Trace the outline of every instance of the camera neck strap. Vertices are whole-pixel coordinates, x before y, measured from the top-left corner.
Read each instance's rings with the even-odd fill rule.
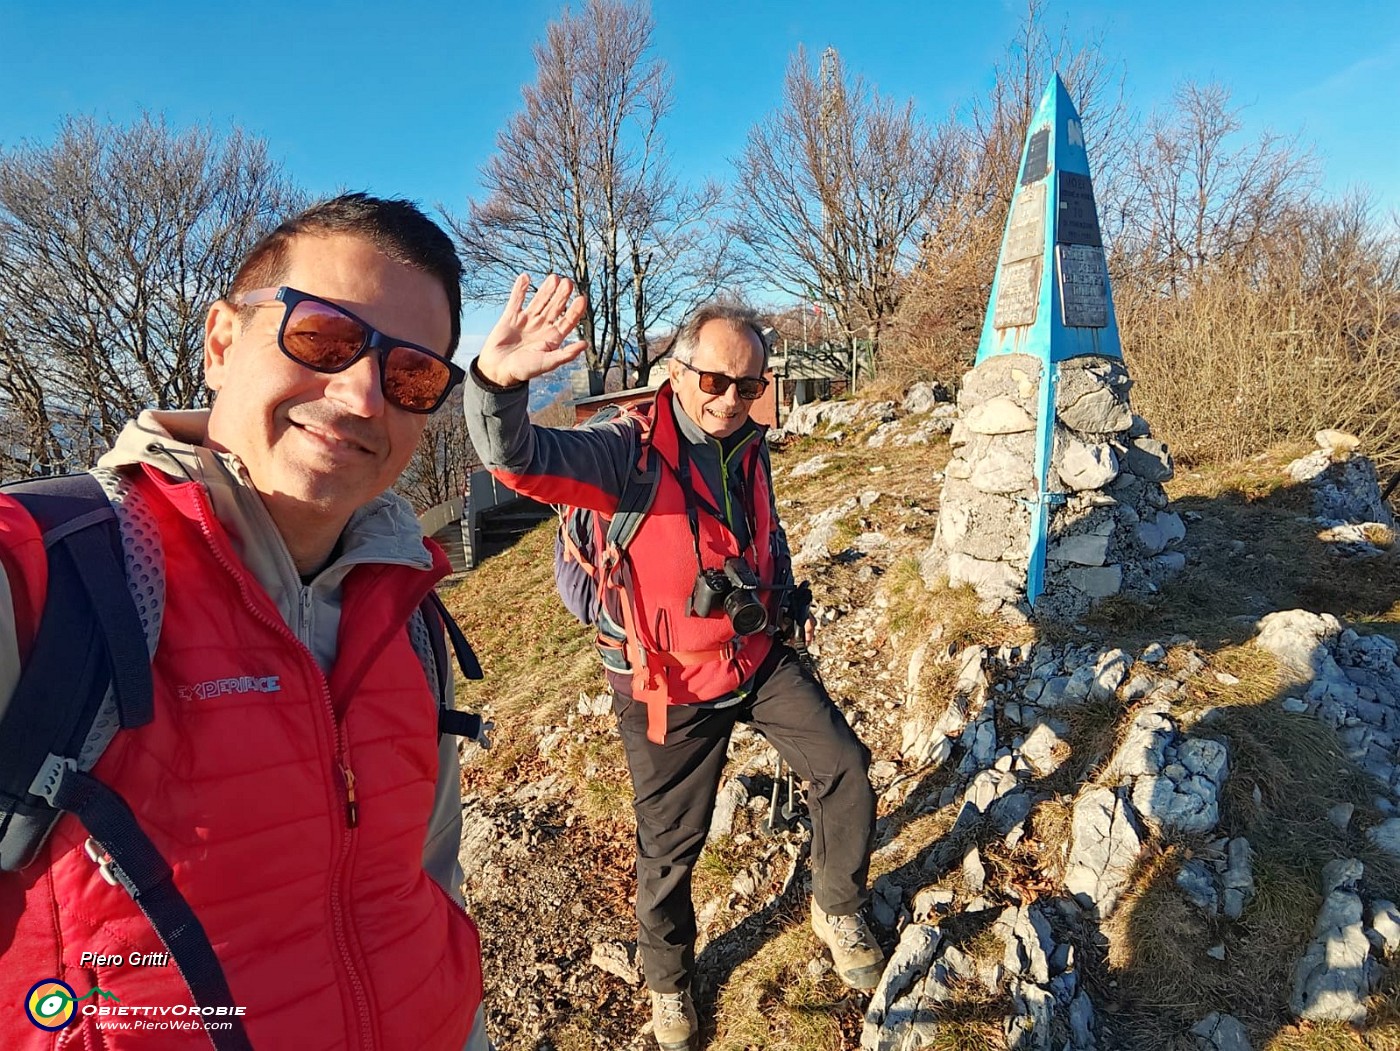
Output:
[[[706,568],[701,554],[699,535],[699,510],[703,509],[733,533],[732,527],[718,509],[695,492],[688,443],[683,438],[678,447],[676,475],[681,486],[694,547],[698,570]],[[749,484],[745,486],[741,477],[741,503],[749,533],[749,548],[753,547],[756,534],[756,523],[750,503],[750,494],[753,489],[753,476],[757,469],[757,456],[750,468]],[[720,484],[727,485],[722,469]]]

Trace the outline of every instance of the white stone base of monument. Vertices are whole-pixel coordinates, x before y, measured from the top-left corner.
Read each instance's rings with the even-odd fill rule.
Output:
[[[1146,421],[1132,413],[1128,395],[1132,384],[1120,360],[1086,356],[1057,364],[1055,434],[1046,487],[1050,502],[1044,589],[1034,612],[1055,617],[1075,617],[1102,599],[1119,594],[1143,596],[1155,593],[1163,581],[1184,566],[1185,556],[1176,548],[1186,536],[1181,518],[1170,510],[1162,483],[1172,478],[1173,466],[1165,444],[1152,438]],[[1036,421],[1042,365],[1029,355],[1003,355],[989,359],[965,375],[958,399],[960,417],[950,436],[954,456],[946,469],[936,537],[922,564],[926,581],[973,586],[988,608],[1017,607],[1027,613],[1026,584],[1031,548],[1031,508],[1039,495],[1036,474]]]

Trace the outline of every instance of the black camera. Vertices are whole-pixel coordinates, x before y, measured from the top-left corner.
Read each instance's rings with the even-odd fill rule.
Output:
[[[745,561],[737,557],[730,557],[725,560],[723,569],[702,569],[696,578],[689,604],[691,616],[704,617],[710,616],[717,603],[721,603],[736,633],[747,636],[766,630],[768,623],[768,611],[756,593],[760,587],[757,576]]]

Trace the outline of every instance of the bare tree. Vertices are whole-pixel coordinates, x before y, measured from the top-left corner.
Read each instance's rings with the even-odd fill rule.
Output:
[[[793,295],[825,304],[849,341],[866,331],[876,347],[902,296],[902,279],[915,261],[922,234],[937,200],[946,193],[950,159],[946,130],[934,131],[915,113],[912,102],[898,103],[881,96],[859,77],[849,78],[835,49],[827,49],[816,73],[800,47],[788,67],[782,106],[751,130],[738,169],[736,233],[776,285]]]
[[[523,89],[523,105],[497,137],[497,152],[482,170],[486,200],[470,200],[467,218],[453,222],[468,269],[467,296],[494,300],[518,272],[550,270],[569,276],[590,301],[580,332],[590,345],[587,357],[592,393],[600,393],[608,370],[629,364],[644,376],[650,369],[649,331],[694,295],[699,298],[728,279],[728,246],[709,237],[720,195],[712,186],[693,191],[678,187],[668,169],[660,126],[671,105],[671,85],[662,62],[649,57],[654,23],[644,5],[619,0],[589,0],[578,14],[566,10],[535,48],[537,80]]]
[[[457,390],[431,418],[412,459],[396,483],[395,488],[420,514],[437,505],[460,497],[466,490],[468,476],[481,465],[466,430],[461,391]]]
[[[145,407],[177,408],[208,403],[201,376],[204,308],[225,291],[239,260],[254,238],[292,204],[294,196],[260,141],[235,130],[220,141],[205,128],[174,132],[161,119],[145,116],[128,127],[104,126],[89,118],[67,119],[52,146],[25,144],[0,151],[0,401],[6,425],[4,474],[42,473],[88,463],[93,450],[109,444],[126,419]]]
[[[639,385],[646,385],[656,361],[669,347],[669,339],[656,343],[653,333],[669,326],[675,326],[692,307],[731,290],[748,268],[734,246],[733,234],[727,225],[716,221],[724,203],[724,190],[717,183],[708,183],[694,192],[674,185],[653,188],[651,199],[630,212],[625,231],[631,287],[626,298],[631,315],[626,337],[627,375]]]
[[[1224,265],[1249,265],[1270,238],[1307,207],[1315,186],[1316,166],[1313,157],[1293,140],[1265,131],[1251,141],[1239,142],[1244,124],[1225,86],[1187,83],[1176,89],[1172,108],[1155,113],[1131,161],[1133,185],[1125,210],[1131,218],[1117,244],[1118,266],[1146,285],[1176,293],[1192,274],[1204,275],[1209,268]]]

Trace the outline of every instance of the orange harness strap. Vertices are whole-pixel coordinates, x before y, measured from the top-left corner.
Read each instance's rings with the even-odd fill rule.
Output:
[[[662,745],[665,741],[669,703],[669,673],[675,669],[732,659],[736,652],[735,646],[731,643],[717,649],[698,651],[640,651],[643,658],[642,664],[633,663],[634,669],[639,667],[645,670],[634,674],[634,691],[639,677],[645,676],[645,686],[640,690],[647,705],[648,720],[647,737],[654,743]]]

